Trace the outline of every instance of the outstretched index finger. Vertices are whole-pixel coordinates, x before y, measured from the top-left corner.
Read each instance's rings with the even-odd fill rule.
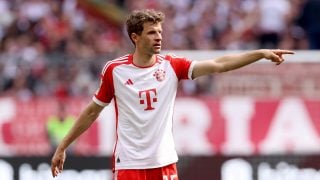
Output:
[[[278,50],[273,50],[274,53],[279,54],[295,54],[295,52],[290,50],[286,50],[276,49]]]

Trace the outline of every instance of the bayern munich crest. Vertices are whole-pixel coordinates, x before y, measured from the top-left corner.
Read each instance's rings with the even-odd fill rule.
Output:
[[[157,80],[158,81],[160,82],[164,80],[165,78],[166,72],[164,70],[160,69],[158,69],[153,75]]]

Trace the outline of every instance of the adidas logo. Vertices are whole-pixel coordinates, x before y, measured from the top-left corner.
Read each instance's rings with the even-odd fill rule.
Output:
[[[133,85],[133,83],[131,79],[128,79],[125,83],[125,85]]]

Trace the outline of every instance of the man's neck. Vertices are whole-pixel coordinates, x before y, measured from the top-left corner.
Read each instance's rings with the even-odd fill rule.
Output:
[[[138,66],[144,67],[151,66],[155,63],[156,59],[156,55],[154,54],[146,54],[140,53],[136,51],[135,51],[133,55],[133,63]]]

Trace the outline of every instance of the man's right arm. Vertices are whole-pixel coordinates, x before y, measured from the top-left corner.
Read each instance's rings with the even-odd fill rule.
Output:
[[[72,128],[64,138],[57,148],[52,160],[51,168],[53,177],[57,176],[63,169],[63,165],[65,160],[65,151],[70,144],[76,139],[91,126],[91,125],[97,118],[104,107],[99,105],[92,101],[82,112]]]

